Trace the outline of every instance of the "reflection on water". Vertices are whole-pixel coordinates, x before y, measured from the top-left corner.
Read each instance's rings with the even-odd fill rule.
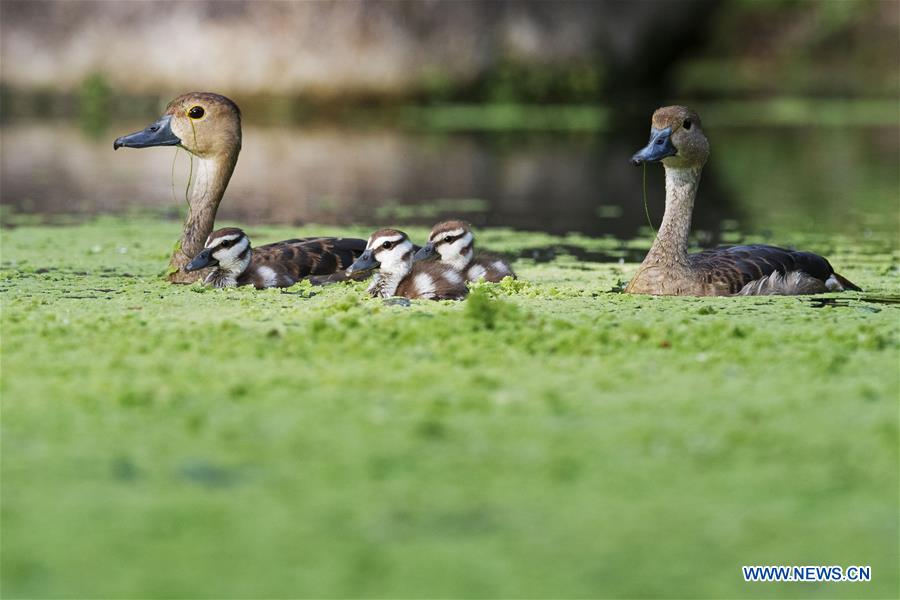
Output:
[[[568,135],[461,134],[437,135],[385,130],[312,129],[245,126],[242,154],[219,214],[220,218],[244,223],[429,224],[447,215],[462,216],[477,224],[562,233],[572,231],[630,239],[647,223],[641,198],[641,170],[628,165],[628,157],[646,142],[646,122],[622,127],[627,132]],[[896,127],[842,129],[776,128],[716,129],[710,132],[713,154],[705,173],[695,216],[695,229],[708,232],[704,242],[717,242],[723,224],[751,232],[779,227],[843,231],[896,222],[900,149]],[[2,127],[2,203],[22,212],[49,214],[86,214],[117,213],[148,207],[176,217],[182,208],[189,160],[182,151],[173,165],[174,148],[111,150],[114,136],[141,128],[141,123],[118,124],[103,138],[88,137],[72,124],[19,123]],[[657,226],[663,210],[662,169],[651,165],[646,173],[650,211]]]

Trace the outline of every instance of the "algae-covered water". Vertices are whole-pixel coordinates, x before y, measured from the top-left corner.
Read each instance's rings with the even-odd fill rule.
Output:
[[[512,255],[521,280],[477,287],[466,302],[414,302],[406,308],[367,298],[362,283],[263,291],[168,285],[159,279],[179,226],[162,220],[103,218],[66,226],[21,225],[2,231],[2,576],[5,597],[659,597],[897,597],[898,588],[898,328],[898,252],[892,235],[807,235],[767,240],[826,253],[838,270],[867,291],[810,298],[654,298],[615,293],[635,270],[634,256],[648,241],[479,230],[479,244]],[[741,565],[872,565],[872,581],[864,584],[745,584]],[[249,227],[255,244],[302,234],[367,235],[362,227]],[[605,256],[610,262],[579,262],[572,249]]]

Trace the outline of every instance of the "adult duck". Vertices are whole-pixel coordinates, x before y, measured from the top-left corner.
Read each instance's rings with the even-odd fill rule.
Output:
[[[808,252],[795,251],[767,245],[747,245],[717,248],[693,254],[687,252],[692,212],[702,169],[709,155],[709,143],[703,132],[699,116],[694,111],[682,106],[670,106],[656,110],[652,117],[650,140],[647,146],[635,154],[631,159],[634,166],[649,162],[663,162],[666,176],[666,203],[664,216],[654,243],[638,270],[624,290],[628,293],[663,295],[710,296],[723,295],[795,295],[861,289],[837,273],[824,257]]]
[[[180,146],[198,158],[200,163],[193,168],[194,180],[189,199],[189,209],[180,242],[176,246],[170,259],[169,280],[176,283],[189,283],[197,280],[201,273],[184,269],[194,257],[203,251],[205,242],[213,229],[217,209],[234,170],[241,147],[241,113],[237,105],[231,100],[219,94],[200,92],[192,92],[179,96],[170,102],[161,118],[141,131],[117,138],[113,145],[114,149],[121,147],[142,148],[158,146]]]

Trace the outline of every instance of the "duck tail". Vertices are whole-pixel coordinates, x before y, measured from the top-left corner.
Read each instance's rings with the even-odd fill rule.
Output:
[[[836,272],[833,272],[831,276],[838,282],[843,290],[852,291],[863,291],[861,288]]]

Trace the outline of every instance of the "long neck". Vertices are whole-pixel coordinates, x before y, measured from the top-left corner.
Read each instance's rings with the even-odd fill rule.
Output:
[[[168,280],[174,283],[190,283],[199,279],[201,272],[188,272],[183,269],[204,247],[205,241],[213,229],[217,210],[236,164],[240,148],[239,142],[230,152],[206,158],[201,158],[193,166],[193,184],[189,201],[189,212],[184,225],[182,236],[174,250],[169,263]]]
[[[189,256],[194,256],[201,251],[208,236],[213,231],[217,209],[234,170],[237,160],[237,152],[206,158],[201,158],[194,167],[194,181],[189,199],[190,209],[184,227],[181,244],[182,251]]]
[[[679,168],[666,167],[666,203],[664,216],[656,238],[644,263],[654,262],[674,266],[688,267],[687,251],[693,205],[700,179],[701,169]]]

